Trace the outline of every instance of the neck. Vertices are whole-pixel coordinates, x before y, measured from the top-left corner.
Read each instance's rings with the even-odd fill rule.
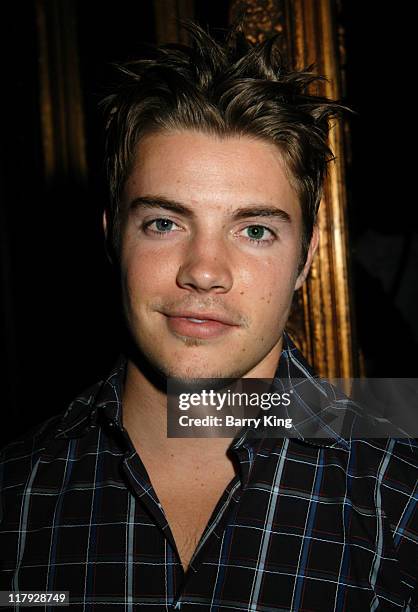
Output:
[[[165,392],[153,383],[139,367],[130,359],[127,365],[127,369],[122,401],[123,409],[123,425],[128,432],[135,447],[141,455],[148,454],[168,461],[172,458],[187,463],[191,458],[195,461],[197,456],[202,457],[203,461],[213,461],[219,458],[224,459],[231,442],[232,438],[167,438],[167,397]],[[242,378],[261,378],[270,379],[274,377],[282,347],[282,338],[262,361]]]
[[[141,456],[146,455],[163,458],[167,461],[173,460],[186,463],[192,458],[194,462],[197,456],[202,457],[202,461],[224,459],[231,442],[230,438],[167,438],[167,397],[165,393],[153,385],[132,361],[128,361],[125,384],[122,401],[123,409],[123,425],[128,432],[135,447]]]

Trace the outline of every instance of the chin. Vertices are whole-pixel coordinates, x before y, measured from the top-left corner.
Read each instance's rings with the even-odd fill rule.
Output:
[[[181,393],[200,393],[203,389],[208,391],[212,390],[216,391],[229,386],[236,380],[234,377],[229,378],[219,377],[212,377],[206,376],[204,377],[197,377],[193,378],[181,377],[169,377],[167,390],[168,394],[175,393],[178,395]]]
[[[220,371],[219,368],[201,367],[192,366],[179,367],[174,365],[171,367],[168,365],[163,369],[164,373],[167,378],[175,378],[186,382],[189,381],[193,384],[193,382],[203,378],[208,379],[215,379],[224,378],[229,375],[224,371]]]
[[[204,363],[191,360],[187,362],[181,363],[170,363],[169,361],[164,364],[159,364],[160,369],[167,378],[174,378],[180,381],[184,381],[184,384],[193,384],[200,379],[211,380],[215,383],[224,379],[234,379],[242,377],[246,373],[247,369],[243,363],[238,367],[232,363],[226,363],[223,365],[219,360],[215,363]],[[219,382],[216,384],[219,386]]]
[[[176,379],[183,384],[193,386],[200,379],[212,380],[214,387],[222,384],[218,379],[235,379],[244,377],[258,362],[257,353],[247,354],[245,361],[230,358],[242,354],[242,346],[220,347],[201,339],[189,337],[181,337],[181,345],[169,338],[167,342],[162,342],[159,336],[142,338],[137,336],[135,344],[153,370],[165,379],[172,378]],[[158,338],[158,342],[154,341]]]

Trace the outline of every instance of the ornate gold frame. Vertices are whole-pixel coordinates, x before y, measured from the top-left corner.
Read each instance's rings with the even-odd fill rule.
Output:
[[[330,132],[330,145],[336,159],[330,163],[318,220],[320,231],[320,245],[308,279],[301,291],[296,294],[289,328],[297,343],[320,375],[330,377],[352,377],[358,372],[357,357],[353,344],[353,330],[347,249],[348,237],[346,213],[346,192],[345,188],[343,126],[337,123]],[[341,58],[344,52],[342,40],[338,41],[339,34],[336,19],[337,3],[330,0],[234,0],[231,4],[231,22],[245,14],[244,31],[251,41],[261,41],[273,34],[282,35],[282,49],[292,65],[302,69],[314,63],[316,71],[329,77],[317,90],[319,94],[335,99],[341,98]]]

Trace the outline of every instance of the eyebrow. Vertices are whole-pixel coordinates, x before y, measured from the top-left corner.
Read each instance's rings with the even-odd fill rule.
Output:
[[[134,199],[129,203],[128,208],[131,211],[140,208],[161,208],[191,218],[196,216],[192,208],[190,208],[179,202],[163,196],[141,196]],[[256,204],[245,207],[241,207],[233,211],[232,217],[236,220],[244,219],[254,217],[272,217],[290,224],[292,220],[288,212],[274,206],[270,206],[261,204]]]

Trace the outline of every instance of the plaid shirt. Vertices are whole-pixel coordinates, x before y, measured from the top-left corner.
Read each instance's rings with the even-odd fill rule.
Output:
[[[254,439],[244,434],[232,447],[241,468],[220,498],[185,574],[167,520],[144,467],[122,423],[121,390],[126,363],[122,358],[110,376],[78,397],[63,415],[52,418],[35,432],[7,446],[1,454],[0,590],[70,591],[70,608],[78,610],[176,610],[321,611],[417,610],[417,449],[411,440],[345,440],[326,431],[323,439]],[[276,376],[309,377],[313,374],[286,334],[284,347]]]

